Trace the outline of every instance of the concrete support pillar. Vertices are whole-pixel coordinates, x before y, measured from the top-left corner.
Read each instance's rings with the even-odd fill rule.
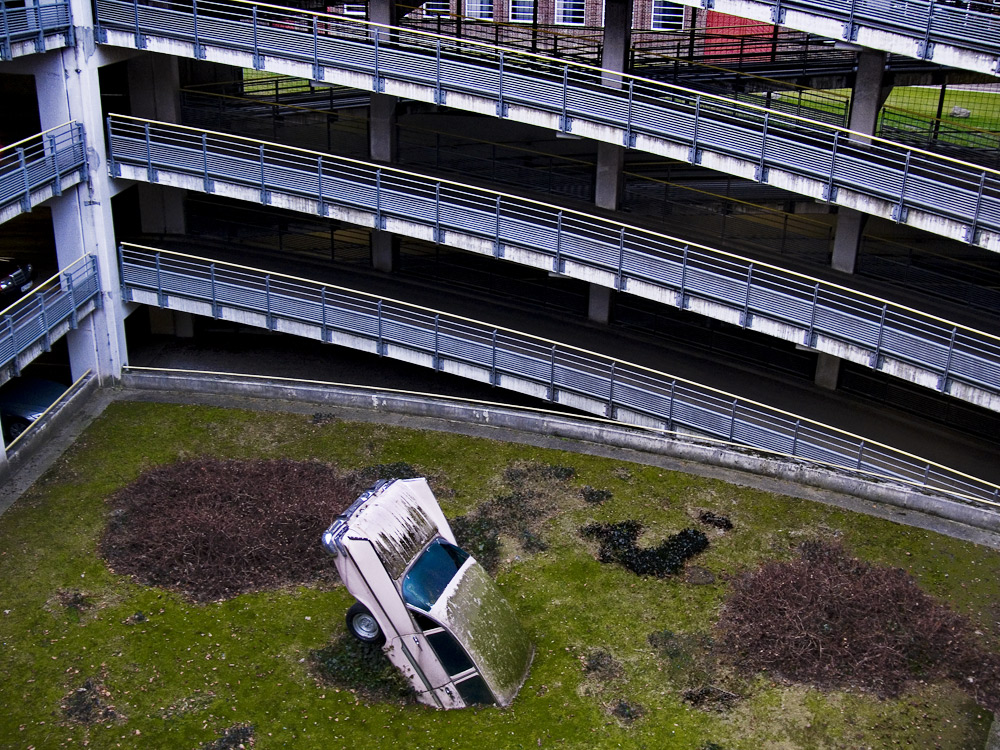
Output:
[[[605,23],[602,41],[602,52],[601,67],[606,71],[622,72],[626,69],[630,46],[630,36],[632,20],[632,0],[605,0]],[[623,183],[624,147],[601,142],[598,146],[595,182],[595,204],[603,209],[618,210]],[[622,78],[611,73],[604,73],[601,80],[604,85],[616,88],[622,87]]]
[[[180,81],[178,61],[176,57],[151,53],[147,53],[127,61],[129,92],[133,115],[173,123],[180,123]],[[184,211],[185,190],[140,182],[137,186],[139,200],[141,232],[151,234],[184,234],[186,230]]]
[[[375,230],[370,234],[371,256],[372,265],[377,271],[392,272],[396,265],[399,243],[399,237],[389,232]]]
[[[96,256],[101,285],[102,305],[67,336],[73,379],[91,369],[102,384],[117,379],[128,358],[123,325],[128,310],[121,298],[116,248],[111,209],[111,181],[108,176],[98,70],[101,52],[85,41],[90,37],[81,30],[76,47],[53,51],[32,60],[42,130],[70,120],[80,122],[85,129],[89,170],[88,180],[50,201],[54,225],[58,265],[64,267],[88,254]],[[75,24],[83,30],[93,27],[91,4],[85,0],[71,0],[71,12]]]
[[[874,135],[879,112],[891,90],[885,83],[884,73],[887,55],[882,51],[863,49],[858,54],[858,63],[855,84],[852,94],[849,124],[853,140],[869,143],[867,136]],[[868,215],[854,209],[839,207],[837,211],[837,219],[831,265],[834,269],[847,273],[854,273],[858,255]],[[821,353],[818,360],[815,380],[816,384],[832,390],[836,388],[840,369],[840,359]]]
[[[612,290],[608,287],[592,283],[589,285],[588,306],[588,318],[592,321],[601,324],[608,324],[610,320],[610,316],[612,295]]]

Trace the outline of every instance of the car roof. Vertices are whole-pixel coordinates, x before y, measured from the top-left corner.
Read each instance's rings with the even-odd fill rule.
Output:
[[[50,380],[28,377],[17,377],[0,387],[0,403],[5,411],[14,411],[34,409],[41,411],[47,408],[66,392],[67,386]]]

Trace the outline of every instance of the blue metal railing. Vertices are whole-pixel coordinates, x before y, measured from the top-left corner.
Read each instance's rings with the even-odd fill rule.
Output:
[[[124,300],[228,319],[349,347],[437,369],[635,425],[698,434],[847,471],[877,477],[950,495],[992,510],[1000,509],[1000,490],[998,486],[849,433],[657,371],[560,343],[480,322],[347,289],[252,268],[124,243],[119,256]]]
[[[154,182],[169,174],[182,176],[184,187],[267,203],[280,202],[287,207],[479,252],[576,277],[717,318],[848,359],[1000,411],[1000,338],[788,270],[613,221],[550,204],[354,160],[197,129],[121,116],[108,117],[109,166],[113,175]]]
[[[20,213],[28,212],[35,205],[54,196],[60,195],[63,189],[86,179],[88,166],[83,126],[76,122],[69,122],[0,149],[0,221],[5,221]]]
[[[19,3],[13,6],[5,0],[0,0],[0,60],[9,60],[16,56],[34,53],[40,53],[59,46],[72,46],[74,40],[72,19],[68,0],[56,0],[41,2]]]
[[[674,85],[605,71],[568,61],[333,16],[232,0],[225,2],[202,0],[194,6],[169,1],[141,6],[137,0],[97,0],[98,38],[111,44],[176,54],[187,49],[194,58],[213,50],[213,59],[412,98],[537,124],[683,160],[777,185],[820,200],[844,205],[1000,252],[1000,172],[877,138],[863,138],[841,128]],[[621,86],[601,83],[612,76]]]
[[[100,305],[100,285],[96,258],[92,255],[86,255],[36,287],[31,293],[0,312],[0,370],[4,377],[16,376],[28,361],[42,351],[48,351],[53,341],[77,327],[78,323]]]

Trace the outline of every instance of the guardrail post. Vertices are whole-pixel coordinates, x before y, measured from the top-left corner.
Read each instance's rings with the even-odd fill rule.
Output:
[[[734,440],[736,421],[736,415],[738,403],[738,399],[733,399],[730,415],[730,427],[728,440],[731,444]]]
[[[849,13],[848,20],[844,25],[843,39],[846,41],[855,41],[857,38],[857,27],[854,21],[855,13],[858,0],[852,0]]]
[[[682,261],[681,276],[678,295],[678,308],[682,310],[687,309],[686,279],[689,250],[689,246],[685,245],[683,250]]]
[[[625,135],[623,139],[623,145],[627,148],[631,148],[635,146],[636,138],[632,131],[632,118],[635,78],[629,78],[628,95],[628,103]]]
[[[756,169],[756,181],[766,184],[768,175],[768,170],[765,164],[766,148],[768,136],[769,116],[769,112],[765,112],[764,116],[761,140],[761,151],[758,165]]]
[[[378,357],[382,357],[384,354],[383,335],[383,326],[382,311],[383,301],[379,298],[377,305],[377,323],[378,325],[377,340],[376,344]]]
[[[16,149],[19,166],[22,174],[23,182],[24,196],[20,199],[21,207],[24,212],[29,212],[31,209],[30,199],[31,195],[31,187],[30,178],[28,173],[25,155],[23,146]]]
[[[48,353],[51,349],[51,332],[47,320],[47,310],[46,310],[44,294],[39,293],[34,296],[38,301],[40,309],[40,318],[44,333],[43,340],[44,351]]]
[[[259,54],[258,37],[258,9],[255,4],[252,9],[253,50],[253,55],[252,64],[254,69],[259,70],[263,70],[263,57]]]
[[[220,311],[217,298],[216,279],[216,274],[215,272],[216,266],[214,262],[209,264],[210,281],[212,317],[217,320],[220,316]]]
[[[322,217],[327,217],[327,206],[324,197],[323,170],[323,156],[321,155],[317,157],[317,186],[318,214]]]
[[[625,290],[624,265],[625,239],[625,227],[621,226],[619,233],[619,247],[618,260],[616,274],[615,287],[617,291],[621,291]]]
[[[207,139],[207,133],[201,133],[202,157],[203,179],[203,186],[206,193],[214,193],[214,181],[209,177],[208,162]]]
[[[75,285],[70,274],[67,273],[62,275],[62,280],[63,286],[68,292],[71,305],[69,319],[70,329],[75,331],[78,327],[78,314],[76,298]]]
[[[830,171],[828,181],[825,190],[824,200],[830,202],[834,202],[836,198],[837,189],[834,185],[834,177],[839,144],[840,131],[834,131],[834,135],[830,160]]]
[[[196,59],[206,59],[206,51],[204,47],[200,42],[200,39],[198,27],[198,11],[197,0],[192,0],[194,44],[194,54]]]
[[[327,289],[324,285],[320,291],[321,317],[321,341],[324,343],[330,343],[332,338],[328,330],[327,321]]]
[[[4,319],[15,354],[12,360],[11,365],[14,376],[20,376],[20,361],[17,354],[21,350],[17,340],[16,330],[13,325],[13,320],[11,314],[5,314]]]
[[[313,59],[312,74],[314,80],[324,81],[324,73],[322,68],[319,63],[318,54],[318,16],[312,16]]]
[[[883,338],[887,308],[887,304],[883,304],[882,310],[881,312],[876,346],[873,354],[871,367],[877,371],[879,368],[879,361],[881,354],[881,347]]]
[[[374,35],[374,72],[372,84],[372,92],[379,93],[384,91],[384,81],[379,74],[379,44],[381,33],[381,29],[376,27]]]
[[[157,303],[159,307],[166,307],[165,299],[165,295],[163,291],[162,284],[161,256],[159,252],[154,254],[155,271],[156,273],[157,297]]]
[[[676,385],[677,381],[673,379],[670,384],[667,420],[666,419],[665,429],[669,431],[673,431],[673,414],[675,398]]]
[[[698,95],[695,101],[695,106],[691,148],[689,150],[689,162],[693,164],[700,164],[700,157],[697,146],[700,117],[700,109],[701,97]]]
[[[946,362],[944,370],[938,381],[938,390],[941,392],[947,392],[947,388],[957,335],[957,326],[953,326],[950,338]]]
[[[753,281],[752,280],[752,276],[754,268],[754,264],[750,263],[748,267],[746,285],[745,297],[743,310],[741,314],[741,325],[744,329],[750,326],[751,316],[749,312],[749,305]]]
[[[271,195],[269,190],[266,189],[265,162],[264,152],[265,148],[265,144],[261,143],[258,148],[259,152],[260,182],[260,202],[266,205],[270,203]]]
[[[147,38],[141,33],[139,15],[139,4],[138,0],[133,0],[134,22],[134,30],[135,44],[137,49],[145,49],[147,45]]]
[[[35,53],[40,53],[45,51],[45,31],[43,25],[43,20],[41,11],[41,7],[39,3],[25,3],[25,6],[31,6],[31,11],[35,17],[35,27],[37,31],[34,40]]]
[[[966,240],[971,245],[975,244],[978,231],[978,221],[984,192],[986,177],[986,171],[982,171],[980,182],[975,208],[970,226],[966,230]]]
[[[865,441],[861,440],[858,451],[857,464],[857,469],[860,470],[862,469],[863,461],[863,454],[865,447]]]
[[[435,91],[434,100],[435,104],[441,105],[445,105],[445,93],[442,88],[441,75],[441,41],[439,37],[436,41],[436,58]]]
[[[52,184],[54,196],[62,196],[61,181],[61,171],[59,153],[60,153],[54,135],[50,134],[46,136],[48,144],[48,148],[47,152],[50,156],[54,175],[53,186]]]
[[[494,258],[500,258],[504,257],[500,238],[501,216],[501,196],[497,195],[496,200],[494,247]]]
[[[435,244],[441,244],[444,240],[444,232],[441,228],[440,218],[441,208],[441,198],[440,194],[441,190],[441,183],[437,182],[435,185],[435,219],[434,240]]]
[[[563,211],[559,210],[557,214],[557,226],[556,249],[555,257],[552,270],[555,273],[562,273],[562,267],[561,251],[562,235]]]
[[[615,380],[616,362],[612,360],[609,376],[609,393],[608,400],[607,417],[610,419],[615,419],[614,392]]]
[[[270,274],[266,274],[264,279],[265,283],[266,318],[266,326],[268,330],[276,330],[273,321],[271,298],[271,279]]]
[[[149,182],[154,183],[156,182],[156,173],[152,163],[151,150],[151,145],[150,124],[145,122],[143,126],[144,131],[146,151],[147,171],[147,178]]]
[[[803,344],[810,348],[815,348],[816,344],[815,324],[818,312],[818,300],[820,285],[817,281],[814,286],[812,304],[809,325]]]
[[[547,397],[547,400],[555,402],[556,398],[555,374],[556,368],[556,346],[554,343],[551,348],[550,359],[550,378]]]
[[[892,214],[892,219],[898,223],[903,223],[907,217],[907,210],[904,204],[905,198],[905,193],[911,159],[912,151],[908,150],[906,156],[900,190],[900,195],[898,203],[894,208]]]
[[[932,58],[935,44],[930,40],[932,30],[934,11],[937,0],[930,0],[927,3],[927,18],[925,31],[923,37],[916,50],[916,55],[919,59],[928,60]]]
[[[109,115],[106,119],[107,142],[108,142],[107,154],[109,173],[116,178],[121,176],[120,166],[115,159],[112,138],[112,120]]]
[[[0,60],[8,60],[12,59],[12,51],[10,45],[10,31],[7,6],[5,2],[0,2],[0,33],[3,33],[0,37]]]
[[[374,229],[379,230],[384,228],[381,212],[381,168],[376,168],[376,181],[375,185],[376,189],[376,201],[374,223]]]
[[[571,132],[571,123],[568,114],[568,88],[569,84],[568,77],[568,65],[564,65],[563,76],[561,115],[559,124],[560,130],[567,133]]]
[[[493,388],[499,385],[499,381],[497,371],[497,345],[498,331],[495,327],[492,332],[492,355],[490,379],[490,383]]]
[[[432,368],[435,370],[441,370],[439,351],[439,331],[440,315],[435,313],[434,322],[434,350],[432,360]]]
[[[503,98],[503,86],[504,64],[504,53],[501,49],[499,53],[498,84],[498,98],[496,108],[497,117],[501,118],[505,117],[507,111]],[[560,123],[560,127],[562,127],[562,123]]]
[[[800,426],[801,422],[797,419],[795,422],[791,450],[790,454],[793,456],[797,456],[797,451],[799,435]]]

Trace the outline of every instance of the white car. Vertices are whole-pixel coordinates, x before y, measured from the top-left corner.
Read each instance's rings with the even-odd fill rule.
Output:
[[[323,533],[322,544],[333,555],[340,578],[357,601],[347,612],[347,629],[361,641],[381,644],[389,659],[411,681],[419,702],[445,709],[477,705],[509,706],[527,677],[534,651],[515,613],[482,566],[459,546],[425,478],[381,481],[365,492]]]

